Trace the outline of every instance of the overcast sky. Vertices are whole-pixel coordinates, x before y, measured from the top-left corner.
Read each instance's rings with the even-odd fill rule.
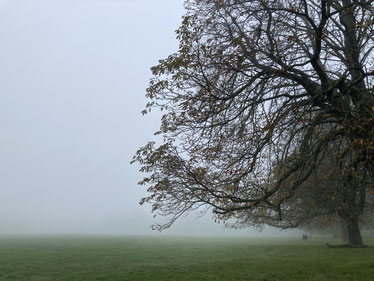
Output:
[[[160,114],[155,113],[144,117],[140,113],[146,105],[145,92],[150,76],[149,68],[159,60],[176,51],[178,45],[174,31],[180,26],[184,0],[0,0],[0,204],[0,233],[87,233],[150,234],[153,220],[148,207],[138,205],[140,198],[145,196],[145,188],[137,185],[142,176],[138,171],[138,167],[129,164],[136,150],[152,138],[159,125]],[[167,234],[208,234],[227,233],[221,227],[210,222],[210,216],[199,220],[192,216],[177,223]]]

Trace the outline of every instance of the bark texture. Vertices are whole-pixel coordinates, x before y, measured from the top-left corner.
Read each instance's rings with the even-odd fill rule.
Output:
[[[347,227],[349,242],[349,244],[356,245],[363,245],[363,242],[357,218],[349,218],[347,219],[346,220]]]

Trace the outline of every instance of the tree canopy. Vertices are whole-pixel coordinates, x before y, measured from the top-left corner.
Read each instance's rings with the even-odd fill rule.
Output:
[[[341,168],[353,176],[362,170],[373,177],[374,143],[374,96],[373,92],[374,74],[374,12],[373,1],[333,0],[187,0],[186,11],[181,27],[176,31],[180,49],[151,69],[154,75],[147,90],[148,104],[145,113],[156,107],[164,111],[160,132],[164,141],[160,146],[152,142],[139,149],[133,161],[140,163],[142,172],[148,173],[141,183],[149,186],[150,195],[140,201],[152,203],[154,212],[171,217],[168,223],[156,226],[160,229],[167,228],[180,216],[193,210],[212,209],[216,219],[230,222],[240,227],[245,216],[247,225],[273,224],[284,219],[287,209],[287,202],[316,169],[321,155],[334,145]],[[372,186],[357,190],[358,182],[352,177],[347,179],[346,188],[352,189],[352,201],[365,201],[366,194]]]

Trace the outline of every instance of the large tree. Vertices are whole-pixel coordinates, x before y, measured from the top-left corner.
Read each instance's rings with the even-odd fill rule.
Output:
[[[374,142],[374,97],[373,93],[374,59],[374,16],[373,1],[327,0],[190,0],[186,2],[187,12],[177,33],[179,51],[162,60],[152,69],[154,76],[146,93],[150,100],[144,113],[156,106],[164,111],[161,128],[157,133],[162,135],[164,142],[157,146],[153,141],[139,149],[133,161],[141,163],[141,170],[148,175],[141,183],[149,185],[150,195],[141,200],[153,204],[153,211],[170,218],[168,223],[156,226],[160,229],[168,227],[180,216],[193,210],[212,210],[218,220],[240,222],[244,213],[247,224],[255,225],[270,224],[283,220],[287,205],[283,203],[293,196],[298,187],[315,171],[320,155],[326,151],[331,143],[341,143],[338,154],[342,168],[354,174],[355,169],[363,169],[373,176]],[[348,178],[351,201],[364,204],[366,192],[359,192],[355,178]],[[357,217],[347,213],[352,225],[356,225]]]

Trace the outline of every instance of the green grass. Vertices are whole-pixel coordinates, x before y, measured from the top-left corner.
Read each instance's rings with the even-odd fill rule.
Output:
[[[142,238],[130,237],[0,237],[0,280],[35,281],[51,281],[55,280],[72,281],[76,280],[83,281],[103,280],[116,281],[146,281],[171,280],[176,281],[191,280],[195,281],[224,280],[256,280],[265,281],[282,280],[307,281],[338,280],[355,280],[359,281],[374,280],[374,240],[365,240],[370,247],[365,249],[329,249],[323,244],[338,242],[330,239],[313,239],[304,242],[300,239],[282,238],[276,240],[252,238],[187,238],[165,237]]]

